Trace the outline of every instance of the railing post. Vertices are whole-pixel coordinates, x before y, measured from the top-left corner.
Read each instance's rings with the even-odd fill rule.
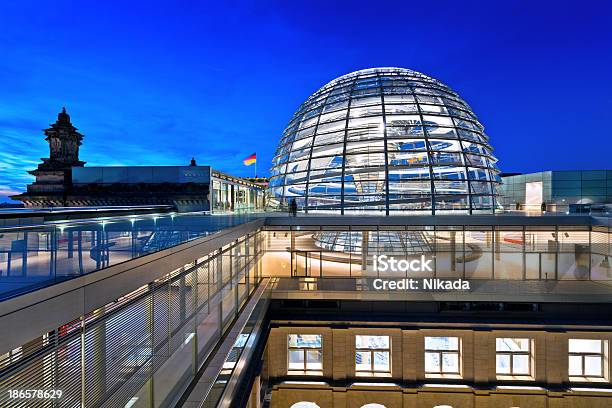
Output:
[[[169,278],[166,283],[166,294],[167,320],[167,348],[168,356],[172,355],[171,354],[171,341],[172,333],[171,310],[171,279]]]
[[[193,344],[192,373],[193,375],[197,374],[198,368],[198,329],[198,308],[199,292],[198,275],[200,266],[197,261],[195,267],[192,273],[191,281],[192,301],[193,338],[192,339]]]
[[[223,270],[223,249],[221,248],[218,256],[217,271],[217,289],[216,294],[220,300],[218,301],[219,307],[219,338],[221,338],[223,331],[223,312],[222,314],[223,306],[223,274],[222,276]]]
[[[148,324],[148,328],[150,331],[151,344],[149,364],[150,364],[150,374],[148,382],[148,386],[149,404],[150,408],[154,408],[154,389],[153,385],[154,369],[153,362],[155,359],[155,331],[154,318],[155,296],[155,287],[154,283],[149,283],[148,288],[150,295],[150,300],[147,304],[148,309],[147,312]]]
[[[85,374],[86,376],[85,369],[85,320],[84,316],[80,316],[80,359],[81,365],[80,369],[81,381],[81,407],[85,408],[86,389],[85,384]]]
[[[186,309],[186,282],[185,275],[182,275],[179,280],[179,294],[180,316],[180,320],[182,323],[186,321],[187,316],[185,315],[187,314]]]
[[[236,240],[233,247],[229,249],[230,257],[230,287],[233,291],[234,299],[235,306],[234,304],[234,316],[238,316],[238,307],[239,303],[238,288],[238,281],[237,277],[238,273],[234,273],[234,265],[235,259],[234,252],[236,249]]]

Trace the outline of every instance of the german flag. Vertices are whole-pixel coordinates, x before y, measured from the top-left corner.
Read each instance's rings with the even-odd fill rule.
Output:
[[[256,163],[256,153],[252,153],[254,154],[250,155],[243,160],[244,165],[249,166]]]

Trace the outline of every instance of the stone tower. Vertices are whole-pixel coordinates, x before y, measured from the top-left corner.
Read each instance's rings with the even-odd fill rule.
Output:
[[[43,131],[46,136],[45,140],[48,141],[50,150],[50,157],[40,159],[44,162],[38,166],[37,170],[52,169],[60,169],[69,168],[73,166],[83,166],[85,162],[79,161],[79,147],[82,143],[83,135],[79,133],[70,121],[70,117],[67,113],[64,107],[58,115],[57,121],[48,128]]]
[[[79,160],[79,147],[82,143],[83,137],[72,124],[66,109],[62,107],[62,111],[58,115],[57,121],[44,131],[45,139],[49,144],[50,153],[48,158],[41,158],[42,162],[36,169],[28,172],[36,177],[36,181],[27,186],[27,192],[11,198],[22,201],[27,207],[48,206],[66,206],[66,196],[71,187],[72,167],[82,167],[86,163]]]

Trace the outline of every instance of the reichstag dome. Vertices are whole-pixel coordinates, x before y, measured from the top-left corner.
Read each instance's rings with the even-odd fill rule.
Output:
[[[468,104],[450,88],[437,80],[418,72],[401,68],[374,68],[354,72],[335,79],[318,90],[301,105],[287,126],[275,154],[271,171],[270,188],[274,199],[282,206],[295,199],[299,209],[308,213],[395,214],[407,211],[426,214],[461,213],[492,213],[497,206],[497,186],[500,181],[498,167],[486,134]]]

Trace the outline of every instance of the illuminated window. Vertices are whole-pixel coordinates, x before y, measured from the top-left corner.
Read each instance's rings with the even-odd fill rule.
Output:
[[[543,196],[543,184],[540,180],[540,182],[529,182],[525,183],[525,204],[528,210],[540,210],[541,205],[544,201]]]
[[[532,351],[531,340],[526,338],[496,338],[496,372],[498,375],[521,376],[529,376],[532,374],[531,365],[531,353]]]
[[[460,374],[460,341],[458,337],[425,337],[425,372],[428,374]]]
[[[569,339],[569,376],[593,377],[604,378],[604,368],[605,342],[601,340],[585,339]]]
[[[309,374],[318,375],[322,374],[322,336],[318,334],[290,334],[288,337],[288,371],[298,371],[302,373]]]
[[[391,373],[390,360],[390,336],[385,336],[356,335],[356,365],[355,367],[356,373],[364,375],[382,375]]]

